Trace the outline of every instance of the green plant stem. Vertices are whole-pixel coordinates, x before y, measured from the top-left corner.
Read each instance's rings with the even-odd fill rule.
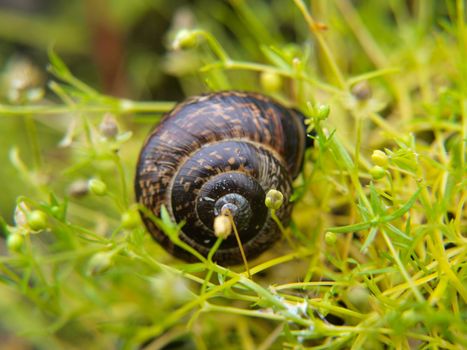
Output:
[[[228,62],[230,59],[227,53],[219,42],[211,33],[204,30],[194,30],[192,34],[200,36],[202,37],[207,41],[208,45],[217,57],[223,62]]]
[[[276,211],[273,209],[271,209],[270,212],[271,217],[273,220],[277,225],[282,234],[286,239],[288,244],[292,249],[293,247],[294,249],[295,245],[291,238],[289,233],[284,227],[282,223],[278,217],[277,218]]]
[[[136,334],[133,340],[135,344],[141,344],[149,339],[158,335],[170,326],[174,324],[180,320],[180,319],[194,308],[200,305],[210,298],[216,295],[221,291],[229,288],[236,284],[240,280],[240,276],[235,277],[237,278],[233,278],[221,285],[214,287],[210,290],[203,294],[199,296],[194,300],[185,304],[180,308],[173,312],[166,318],[161,322],[159,322],[151,326],[141,328]]]
[[[258,318],[268,319],[276,321],[287,321],[286,317],[272,313],[266,313],[262,311],[248,310],[237,308],[236,307],[220,306],[209,303],[205,303],[203,307],[202,312],[212,312],[227,313],[245,316],[252,317],[260,317]]]
[[[336,158],[336,161],[346,170],[347,170],[351,180],[354,187],[357,192],[359,201],[372,213],[372,209],[370,203],[367,198],[364,192],[357,173],[354,162],[345,148],[335,134],[327,136],[321,135],[326,138],[330,149],[333,153]]]
[[[437,230],[431,234],[431,238],[428,242],[430,249],[439,263],[440,268],[446,275],[459,293],[463,299],[467,304],[467,289],[465,285],[460,281],[458,277],[453,271],[445,254],[443,247],[443,243],[440,232]]]
[[[463,0],[457,0],[456,3],[457,35],[459,55],[459,61],[458,65],[461,77],[460,81],[462,88],[462,99],[459,101],[462,118],[462,128],[461,141],[459,144],[461,157],[460,158],[460,165],[461,169],[465,169],[465,164],[467,137],[467,105],[466,101],[467,97],[467,69],[465,66],[465,59],[467,56],[467,46],[465,18],[464,19],[465,11],[465,4]]]
[[[200,69],[203,73],[211,70],[220,68],[228,70],[248,70],[260,72],[265,72],[277,74],[288,78],[302,80],[327,92],[335,94],[342,94],[341,90],[338,89],[329,84],[327,84],[311,77],[303,71],[298,72],[291,69],[286,69],[274,67],[268,65],[250,62],[246,62],[233,60],[210,63],[204,66]]]
[[[425,301],[422,295],[418,289],[416,285],[408,273],[401,261],[399,256],[394,247],[391,240],[390,239],[384,229],[381,229],[381,233],[397,265],[404,278],[409,285],[418,301],[419,302],[423,302]]]
[[[15,106],[0,104],[0,117],[3,116],[36,115],[44,115],[67,114],[79,112],[82,113],[99,113],[111,112],[117,114],[144,113],[144,112],[163,113],[172,109],[175,103],[171,102],[139,102],[127,100],[119,100],[115,103],[98,105],[82,105],[78,103],[74,106],[64,105],[39,105]]]
[[[213,246],[209,252],[207,258],[208,262],[212,263],[212,259],[214,255],[224,240],[220,237],[218,237]],[[206,291],[206,289],[211,278],[212,274],[214,270],[210,269],[206,272],[206,276],[202,285],[200,294],[204,294]]]
[[[251,275],[248,263],[245,252],[244,251],[240,236],[237,229],[235,222],[232,215],[228,209],[226,215],[230,221],[233,230],[239,249],[245,268],[245,270],[249,278],[251,278]]]
[[[118,175],[120,182],[121,192],[121,197],[123,201],[123,203],[124,209],[128,209],[129,205],[129,199],[126,180],[125,171],[125,170],[120,157],[118,154],[114,154],[113,159],[114,163],[115,163]]]
[[[25,121],[28,139],[30,144],[31,151],[36,169],[42,169],[42,158],[39,141],[38,139],[37,130],[34,119],[31,115],[25,115]]]
[[[305,3],[301,0],[294,0],[295,4],[298,8],[307,22],[310,32],[315,35],[317,41],[319,46],[322,50],[325,56],[326,60],[332,71],[337,81],[338,86],[342,89],[347,90],[346,83],[340,70],[333,55],[331,50],[328,46],[309,11],[307,9]]]
[[[381,50],[372,36],[367,30],[351,2],[347,0],[336,2],[336,5],[344,16],[343,17],[349,25],[365,51],[374,64],[379,69],[383,69],[389,66],[387,59],[387,55]],[[400,109],[402,118],[406,120],[410,119],[412,115],[410,101],[402,83],[400,83],[397,77],[388,76],[389,82],[398,99]]]

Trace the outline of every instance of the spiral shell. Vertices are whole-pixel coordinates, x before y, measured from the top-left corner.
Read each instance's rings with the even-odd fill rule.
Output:
[[[149,135],[140,153],[135,180],[135,191],[138,201],[158,217],[163,204],[172,218],[176,222],[185,222],[179,237],[206,257],[216,239],[213,229],[214,218],[220,214],[221,208],[229,208],[233,215],[246,257],[251,258],[261,253],[280,237],[280,232],[264,203],[267,190],[276,189],[283,193],[285,204],[275,212],[283,224],[288,224],[292,207],[289,201],[292,190],[292,179],[296,177],[301,169],[306,141],[306,135],[302,115],[296,110],[287,108],[271,99],[259,94],[233,91],[229,91],[193,97],[176,106]],[[167,251],[184,260],[193,261],[193,256],[174,244],[151,220],[142,213],[143,220],[149,232]],[[223,241],[212,259],[224,265],[239,264],[242,260],[236,238],[232,235]]]

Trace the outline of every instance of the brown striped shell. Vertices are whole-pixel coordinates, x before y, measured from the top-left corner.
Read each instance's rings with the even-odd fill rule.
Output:
[[[248,258],[256,257],[280,237],[280,232],[264,203],[265,195],[269,189],[277,189],[284,194],[284,205],[275,213],[285,225],[289,222],[292,206],[289,202],[292,189],[291,183],[301,170],[306,140],[303,116],[296,110],[287,108],[275,101],[260,94],[231,91],[225,91],[191,98],[176,106],[149,135],[141,151],[137,167],[135,185],[136,199],[156,216],[160,215],[161,206],[165,205],[172,219],[177,222],[185,222],[179,237],[206,257],[216,239],[213,230],[214,217],[219,214],[219,206],[232,200],[240,208],[235,219],[245,253]],[[184,260],[193,261],[193,256],[177,246],[155,225],[153,221],[142,213],[143,220],[149,232],[167,251]],[[212,259],[223,265],[240,264],[242,259],[235,237],[231,236],[224,240]]]

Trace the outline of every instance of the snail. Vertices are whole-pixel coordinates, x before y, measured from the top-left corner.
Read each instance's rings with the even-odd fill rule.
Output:
[[[256,93],[233,91],[225,91],[193,97],[179,104],[165,116],[149,135],[141,151],[136,169],[135,190],[137,201],[157,217],[161,216],[161,205],[165,206],[172,220],[178,223],[185,222],[178,237],[206,257],[216,240],[213,227],[215,218],[228,208],[239,234],[246,258],[254,258],[271,246],[282,235],[265,204],[266,193],[271,189],[279,190],[284,196],[284,204],[275,212],[282,224],[287,225],[290,219],[292,205],[289,201],[292,191],[292,181],[301,172],[307,140],[303,114],[294,109],[287,108],[270,98]],[[172,242],[142,210],[141,215],[144,223],[154,239],[173,255],[187,261],[194,261],[195,257]],[[223,241],[213,257],[213,261],[223,265],[234,265],[242,262],[239,246],[234,234]]]

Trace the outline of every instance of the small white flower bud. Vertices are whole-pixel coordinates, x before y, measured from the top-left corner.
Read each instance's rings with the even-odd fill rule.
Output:
[[[369,170],[370,174],[374,180],[378,180],[383,178],[386,174],[386,172],[384,168],[377,165],[375,165]]]
[[[260,78],[261,87],[266,91],[272,93],[274,93],[279,92],[282,86],[282,80],[281,76],[276,73],[267,71],[261,73]]]
[[[83,179],[78,179],[71,183],[68,187],[67,191],[69,195],[75,198],[79,198],[84,196],[89,192],[88,181]]]
[[[359,100],[361,101],[369,99],[371,97],[372,93],[371,87],[367,81],[361,81],[353,86],[351,90],[352,94]]]
[[[99,130],[102,135],[106,138],[111,139],[115,138],[118,134],[119,131],[117,123],[114,117],[111,113],[106,113],[103,118],[102,121],[99,126]]]
[[[29,209],[23,201],[16,206],[14,213],[14,221],[16,226],[18,227],[25,226],[27,223],[26,212],[30,210]]]
[[[187,49],[192,48],[196,46],[198,42],[197,34],[194,32],[190,30],[186,29],[181,29],[177,34],[173,43],[172,46],[174,50]]]
[[[113,264],[113,252],[109,252],[105,251],[103,252],[99,252],[92,256],[88,263],[87,270],[87,274],[92,276],[93,275],[101,274],[102,273],[108,270]]]
[[[384,152],[380,150],[375,150],[372,154],[371,158],[374,164],[379,166],[385,168],[387,167],[389,162],[388,157],[385,152]]]
[[[102,181],[98,179],[90,179],[88,183],[88,187],[91,193],[92,193],[99,196],[105,195],[107,191],[107,187],[106,184]]]
[[[284,198],[283,194],[279,191],[274,189],[270,189],[266,195],[265,202],[267,208],[276,210],[280,208],[282,206]]]
[[[232,229],[232,226],[231,221],[228,216],[224,215],[218,215],[214,220],[214,232],[216,236],[216,237],[220,237],[224,239],[228,237],[231,233]]]

